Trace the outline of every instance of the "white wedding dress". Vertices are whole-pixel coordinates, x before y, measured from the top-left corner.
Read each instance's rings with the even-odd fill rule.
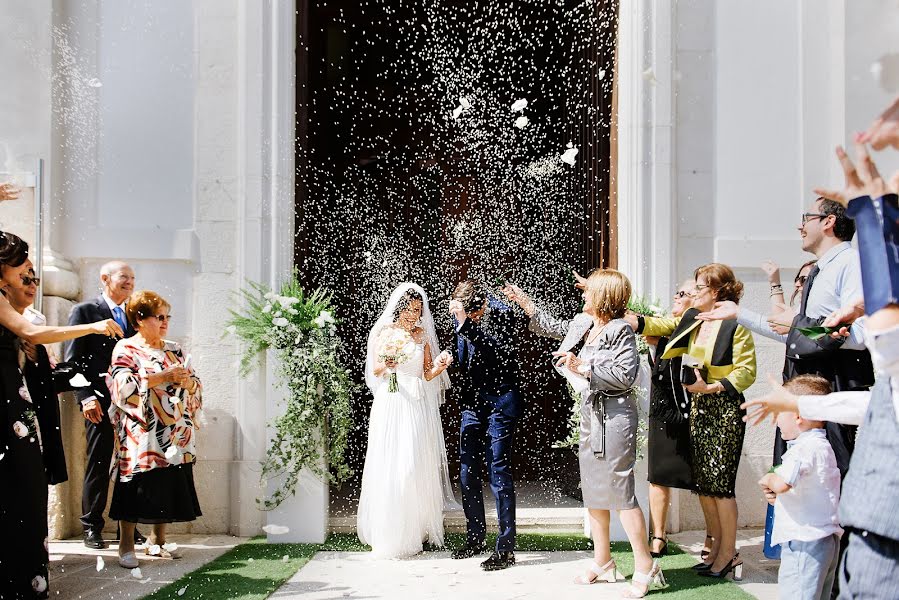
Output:
[[[410,556],[421,552],[425,541],[432,545],[444,546],[443,511],[460,508],[454,499],[448,475],[445,446],[439,410],[446,384],[439,378],[429,382],[423,378],[425,341],[417,345],[410,359],[396,367],[398,392],[389,393],[387,376],[373,380],[368,378],[374,397],[369,423],[368,444],[362,478],[361,492],[357,516],[357,533],[361,541],[371,546],[375,558],[394,558]],[[432,357],[439,351],[431,346]],[[372,334],[376,335],[380,329],[377,325]]]

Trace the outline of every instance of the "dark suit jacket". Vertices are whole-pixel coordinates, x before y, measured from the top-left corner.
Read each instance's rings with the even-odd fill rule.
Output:
[[[95,395],[105,411],[109,408],[111,400],[105,379],[102,375],[108,372],[111,362],[111,356],[118,339],[98,334],[94,334],[68,341],[65,346],[65,360],[73,364],[78,372],[90,382],[91,386],[75,389],[75,395],[79,402]],[[100,296],[95,299],[78,304],[73,308],[68,324],[73,325],[87,324],[114,317],[104,298]],[[125,332],[125,337],[132,337],[136,333],[129,322]]]
[[[491,298],[489,315],[486,323],[476,324],[468,318],[456,335],[457,362],[459,370],[469,375],[471,384],[471,393],[463,394],[461,405],[463,409],[475,409],[481,402],[478,397],[485,395],[494,398],[505,397],[509,392],[514,391],[514,398],[503,399],[518,404],[520,397],[518,393],[519,379],[519,365],[515,349],[516,319],[514,312],[506,305]],[[520,406],[509,407],[511,413],[518,413]]]

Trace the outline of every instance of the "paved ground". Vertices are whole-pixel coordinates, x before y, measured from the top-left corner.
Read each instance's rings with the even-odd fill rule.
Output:
[[[330,600],[343,598],[424,599],[488,598],[495,600],[530,598],[559,600],[585,598],[619,598],[628,583],[606,584],[579,587],[569,583],[591,556],[585,552],[525,552],[517,555],[518,563],[513,569],[499,573],[485,573],[478,568],[479,557],[463,561],[453,561],[447,553],[430,553],[406,560],[374,560],[366,553],[321,552],[271,597],[280,600]],[[744,573],[743,589],[759,598],[773,600],[776,596],[776,584],[771,581],[771,565],[758,561],[761,554],[761,531],[749,530],[740,532],[741,553],[747,564]],[[686,549],[699,553],[704,532],[689,532],[676,537]]]
[[[88,550],[80,540],[57,541],[50,543],[51,564],[50,569],[51,598],[60,600],[95,599],[116,599],[138,598],[151,593],[215,558],[246,539],[220,535],[172,535],[170,541],[174,541],[183,549],[184,559],[174,560],[147,557],[138,553],[142,577],[136,580],[130,571],[119,566],[117,560],[117,544],[102,551]],[[103,557],[103,568],[97,571],[98,557]]]

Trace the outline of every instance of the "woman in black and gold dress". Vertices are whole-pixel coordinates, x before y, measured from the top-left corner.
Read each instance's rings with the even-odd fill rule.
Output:
[[[683,386],[691,394],[690,428],[692,471],[695,488],[703,505],[713,503],[717,511],[720,539],[715,539],[708,557],[695,568],[703,576],[722,577],[742,571],[740,555],[736,552],[737,510],[735,486],[745,430],[742,410],[743,392],[754,383],[756,376],[756,356],[751,333],[733,320],[713,321],[700,321],[696,317],[699,312],[710,311],[718,301],[739,302],[744,287],[727,265],[712,263],[698,268],[694,274],[696,282],[692,308],[679,318],[628,317],[630,324],[640,333],[650,336],[666,336],[670,338],[662,359],[691,356],[699,365],[693,372],[696,381]]]
[[[0,530],[4,535],[4,543],[0,545],[0,597],[4,600],[48,597],[47,569],[49,560],[47,545],[47,481],[40,447],[37,420],[18,362],[19,338],[34,344],[49,344],[92,334],[124,335],[118,325],[112,320],[71,327],[43,327],[34,325],[15,310],[4,297],[0,295],[0,433],[0,516]],[[28,244],[13,234],[0,231],[0,293],[8,287],[19,288],[24,285],[23,278],[32,266],[28,258]]]

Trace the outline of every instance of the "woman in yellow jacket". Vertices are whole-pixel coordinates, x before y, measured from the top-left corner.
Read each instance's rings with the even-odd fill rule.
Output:
[[[740,404],[744,401],[742,393],[754,383],[756,376],[756,359],[753,339],[750,332],[733,321],[700,321],[695,318],[698,313],[711,310],[718,301],[739,302],[744,287],[728,266],[716,262],[699,267],[694,274],[696,282],[693,307],[678,318],[656,318],[631,316],[627,319],[637,332],[649,336],[666,336],[670,339],[662,359],[682,357],[684,387],[691,395],[690,426],[694,482],[701,501],[711,514],[717,511],[720,535],[715,539],[710,553],[704,562],[694,567],[702,576],[725,577],[731,572],[736,580],[742,577],[742,562],[735,548],[737,524],[737,506],[735,498],[735,484],[745,430]],[[687,367],[689,363],[697,364],[696,368]]]

